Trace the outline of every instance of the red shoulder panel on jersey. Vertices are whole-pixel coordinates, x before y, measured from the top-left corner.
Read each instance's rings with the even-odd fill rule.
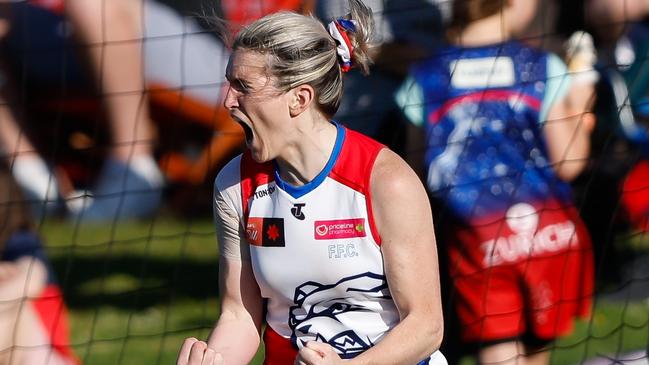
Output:
[[[253,160],[250,152],[247,150],[242,154],[240,166],[241,194],[243,214],[244,224],[247,224],[249,212],[249,202],[258,186],[266,184],[274,180],[274,171],[272,163],[268,162],[261,164]]]
[[[346,136],[337,161],[330,175],[331,178],[365,195],[370,228],[375,241],[379,244],[381,243],[380,237],[373,218],[370,183],[371,172],[375,161],[379,153],[385,146],[374,140],[364,135],[346,128]]]

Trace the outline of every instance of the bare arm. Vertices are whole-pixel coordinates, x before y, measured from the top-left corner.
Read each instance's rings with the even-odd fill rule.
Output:
[[[222,354],[227,364],[248,364],[255,354],[260,343],[260,339],[262,319],[262,298],[252,272],[251,262],[222,258],[220,262],[220,269],[223,274],[220,279],[220,286],[222,294],[221,305],[221,314],[215,328],[209,337],[208,346],[217,352]]]
[[[556,102],[552,104],[548,112],[548,118],[544,126],[544,134],[547,144],[550,161],[560,178],[566,181],[571,181],[579,175],[586,165],[590,151],[590,136],[595,124],[595,116],[590,112],[594,104],[595,92],[595,85],[600,76],[594,67],[597,60],[597,56],[592,36],[584,31],[575,31],[564,44],[566,55],[567,71],[557,66],[559,62],[552,62],[552,55],[548,60],[548,69],[553,71],[549,72],[548,89],[556,89],[549,86],[552,79],[555,80],[552,84],[556,86],[556,79],[560,79],[562,83],[569,80],[570,84],[565,95],[560,96]],[[555,74],[565,72],[558,78]],[[565,80],[568,73],[570,78]]]
[[[216,193],[215,206],[218,239],[222,248],[220,253],[219,282],[221,297],[221,314],[207,342],[199,341],[194,338],[187,339],[181,349],[177,364],[219,364],[224,363],[228,365],[248,364],[255,354],[260,343],[260,337],[263,318],[263,304],[260,291],[253,274],[251,263],[244,257],[233,257],[237,250],[227,250],[223,248],[238,248],[243,234],[239,228],[239,218],[235,212],[227,206],[220,196]]]
[[[443,324],[437,252],[431,211],[425,189],[416,175],[403,160],[391,151],[384,149],[378,157],[371,179],[371,190],[373,197],[373,212],[382,241],[381,245],[388,284],[400,316],[400,323],[395,327],[374,347],[359,356],[354,362],[380,364],[415,364],[426,358],[440,347],[443,334]]]
[[[548,115],[548,119],[544,125],[544,133],[547,143],[549,158],[559,177],[566,181],[571,181],[579,175],[586,165],[590,151],[590,137],[596,118],[589,111],[594,99],[594,85],[580,83],[573,85],[564,99],[554,104]]]
[[[254,356],[259,346],[262,320],[262,299],[251,269],[250,262],[240,261],[234,259],[220,258],[219,279],[221,291],[221,314],[207,342],[200,341],[194,338],[189,338],[185,340],[179,354],[177,365],[190,365],[194,364],[211,365],[225,364],[230,365],[248,364]]]

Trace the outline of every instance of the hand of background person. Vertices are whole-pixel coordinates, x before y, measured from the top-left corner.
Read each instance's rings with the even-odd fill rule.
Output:
[[[219,353],[208,347],[206,342],[202,341],[192,337],[185,340],[181,348],[177,361],[177,365],[223,365],[224,363],[223,357]]]
[[[298,356],[295,361],[294,365],[328,365],[341,364],[344,362],[330,345],[313,341],[309,341],[299,352]]]

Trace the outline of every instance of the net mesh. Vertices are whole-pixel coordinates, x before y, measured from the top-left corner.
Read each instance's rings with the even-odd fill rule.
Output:
[[[27,283],[38,280],[39,262],[45,262],[45,290],[30,292],[26,283],[16,294],[4,294],[3,265],[0,272],[0,305],[13,309],[0,314],[0,361],[36,353],[77,359],[89,364],[173,363],[184,337],[206,338],[218,315],[218,251],[211,216],[212,180],[223,164],[242,150],[243,133],[221,105],[228,52],[223,40],[228,29],[206,19],[222,17],[221,6],[233,7],[239,2],[133,1],[124,6],[118,1],[94,0],[44,1],[0,1],[0,139],[4,163],[24,193],[1,196],[1,229],[38,232],[32,246],[7,238],[0,244],[2,264],[16,264],[21,256],[38,258],[25,264]],[[595,264],[593,313],[549,346],[552,364],[645,364],[649,362],[649,244],[647,219],[649,210],[649,136],[646,131],[647,105],[649,30],[640,16],[633,17],[635,2],[624,0],[625,19],[590,23],[597,1],[542,5],[524,42],[563,55],[562,42],[575,30],[586,29],[595,37],[599,80],[593,113],[598,118],[591,137],[592,149],[583,172],[571,184],[575,205],[592,239]],[[395,42],[395,56],[387,52],[369,79],[352,72],[345,76],[345,96],[336,119],[391,146],[426,178],[425,155],[429,148],[424,130],[408,121],[406,109],[395,102],[395,93],[402,86],[408,63],[422,55],[408,44],[421,44],[427,51],[440,46],[453,4],[448,1],[381,1],[366,2],[374,8],[380,41]],[[447,270],[454,264],[446,258],[446,234],[438,233],[444,292],[446,335],[442,349],[451,363],[475,363],[475,346],[460,341],[462,329],[453,310],[457,294]],[[20,337],[24,309],[33,307],[46,324],[54,347]],[[338,13],[345,4],[303,1],[291,5],[327,18]],[[34,224],[16,227],[10,218],[21,200],[27,201]],[[453,223],[446,205],[432,200],[438,227]],[[262,11],[278,4],[258,0],[241,2]],[[425,108],[430,100],[418,104],[410,99],[405,106]],[[54,298],[64,299],[68,320],[62,318],[64,311]],[[252,363],[262,364],[263,345]],[[501,230],[508,225],[504,218],[494,224]]]

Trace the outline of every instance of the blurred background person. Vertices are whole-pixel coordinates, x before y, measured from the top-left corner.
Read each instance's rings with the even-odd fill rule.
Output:
[[[645,66],[645,61],[649,53],[649,25],[646,20],[649,13],[649,3],[645,1],[631,0],[620,2],[608,0],[589,0],[584,2],[585,26],[593,32],[600,50],[600,67],[605,83],[600,91],[603,96],[598,110],[607,126],[606,130],[624,138],[627,142],[625,162],[615,164],[625,168],[619,191],[619,199],[625,215],[633,230],[645,232],[649,229],[649,192],[646,187],[646,180],[649,176],[649,134],[647,130],[649,119],[649,72]]]
[[[84,203],[77,215],[83,219],[111,219],[118,215],[123,218],[150,215],[159,205],[164,179],[153,156],[156,132],[151,120],[146,92],[142,50],[143,20],[143,1],[121,0],[64,0],[65,14],[75,28],[80,47],[89,54],[90,64],[106,111],[111,138],[111,143],[101,171],[92,189],[93,199],[90,203]]]
[[[41,243],[40,237],[36,234],[30,220],[28,207],[22,197],[20,190],[7,166],[1,162],[0,167],[0,364],[59,365],[79,364],[70,347],[66,308],[62,298],[62,293],[57,283]]]
[[[150,119],[147,99],[144,90],[144,77],[142,71],[142,1],[67,0],[43,2],[13,2],[7,12],[10,29],[24,35],[27,30],[38,34],[40,11],[48,11],[65,15],[75,30],[76,46],[88,56],[89,65],[107,116],[111,140],[101,171],[91,189],[91,199],[83,199],[78,202],[71,198],[68,205],[73,214],[81,218],[93,220],[114,218],[119,211],[121,215],[137,217],[148,214],[158,206],[164,180],[152,155],[155,139],[155,131]],[[17,124],[24,122],[15,117],[22,111],[13,111],[14,118],[5,118],[0,134],[7,153],[12,160],[12,170],[30,195],[37,200],[47,201],[63,193],[37,153],[29,138]],[[65,27],[57,32],[66,32]],[[42,6],[47,9],[36,9]]]
[[[242,147],[243,132],[222,107],[223,75],[229,53],[219,31],[205,30],[197,22],[156,1],[107,2],[110,9],[101,10],[101,1],[79,2],[72,0],[68,3],[53,1],[46,8],[35,2],[23,2],[6,5],[5,18],[11,26],[3,45],[6,79],[5,95],[13,100],[5,108],[4,128],[0,128],[0,141],[5,140],[7,156],[14,161],[14,171],[26,171],[23,186],[28,190],[35,184],[39,193],[31,195],[38,202],[63,196],[70,217],[88,220],[106,220],[150,217],[158,211],[165,181],[171,185],[168,193],[184,213],[195,209],[195,188],[208,185],[211,176],[223,162]],[[22,169],[23,156],[34,162]],[[105,31],[98,27],[103,21],[107,24]]]
[[[642,0],[581,0],[562,3],[558,26],[559,34],[567,35],[578,29],[586,29],[593,35],[598,54],[597,69],[602,77],[597,89],[597,98],[594,110],[597,116],[597,122],[592,139],[592,162],[578,180],[574,182],[581,213],[593,238],[598,284],[602,287],[612,283],[626,282],[631,279],[626,271],[637,255],[626,245],[615,244],[619,237],[630,234],[647,233],[649,218],[649,191],[647,184],[649,177],[649,135],[647,131],[649,116],[649,69],[645,66],[649,48],[649,26],[646,19],[649,14],[649,3]]]
[[[451,45],[437,51],[434,56],[415,65],[397,95],[397,100],[412,123],[425,128],[425,151],[426,181],[437,209],[445,213],[443,244],[447,245],[448,263],[462,339],[477,347],[478,363],[549,363],[548,345],[557,338],[570,332],[575,319],[589,315],[593,283],[592,260],[589,236],[574,207],[568,182],[578,176],[588,161],[589,141],[594,119],[587,111],[592,101],[596,76],[593,70],[594,51],[585,34],[578,34],[574,42],[574,78],[557,56],[529,46],[517,40],[536,15],[537,2],[525,0],[453,1],[453,18],[448,34]]]

